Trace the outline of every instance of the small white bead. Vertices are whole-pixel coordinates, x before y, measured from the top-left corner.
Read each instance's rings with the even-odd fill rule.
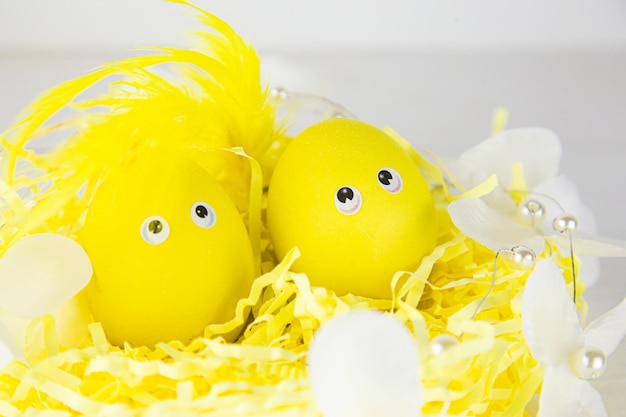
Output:
[[[603,351],[595,347],[586,345],[576,350],[570,357],[570,364],[574,372],[580,379],[589,380],[593,380],[600,376],[605,372],[607,364],[607,358]]]
[[[525,246],[517,246],[511,249],[513,255],[513,260],[518,268],[525,270],[528,270],[534,268],[536,261],[536,256],[533,250]]]
[[[544,205],[540,201],[533,199],[528,199],[521,203],[518,207],[518,217],[521,222],[526,225],[530,227],[539,227],[543,222],[545,218],[546,214],[546,210]]]
[[[287,90],[283,88],[279,87],[275,87],[270,89],[270,96],[273,98],[283,100],[287,98],[288,94]]]
[[[433,354],[437,356],[441,354],[450,348],[458,345],[458,340],[454,337],[450,335],[446,334],[441,334],[432,339],[430,343],[430,348]]]
[[[558,232],[561,233],[568,231],[572,232],[577,229],[578,225],[578,220],[573,214],[565,213],[555,218],[553,224],[554,229]]]

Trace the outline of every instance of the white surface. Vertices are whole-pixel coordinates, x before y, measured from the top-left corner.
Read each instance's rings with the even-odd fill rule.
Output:
[[[236,0],[224,1],[196,0],[196,4],[208,8],[228,21],[245,36],[254,40],[258,47],[305,47],[325,45],[361,46],[460,47],[492,46],[497,45],[509,48],[513,46],[626,46],[626,3],[621,0],[472,0],[395,0],[391,2],[376,0],[321,0],[295,3],[291,0]],[[59,46],[86,46],[90,48],[106,46],[127,47],[154,43],[181,43],[181,32],[190,27],[190,19],[178,5],[154,0],[53,0],[38,0],[18,1],[3,0],[0,4],[0,46],[32,45]]]
[[[585,203],[596,213],[601,234],[626,239],[626,38],[623,1],[559,1],[546,6],[546,15],[530,15],[528,9],[507,9],[482,0],[491,14],[463,6],[464,14],[456,15],[450,0],[422,13],[405,14],[413,6],[405,0],[395,12],[385,11],[390,33],[372,24],[371,16],[347,21],[345,15],[361,8],[376,12],[375,3],[348,2],[355,7],[337,6],[336,14],[324,13],[310,5],[288,16],[286,2],[271,1],[282,8],[269,13],[253,2],[246,2],[247,11],[239,13],[237,6],[216,5],[216,9],[256,42],[256,38],[276,84],[324,95],[346,106],[359,117],[380,126],[390,125],[421,149],[456,155],[489,135],[492,110],[503,105],[511,111],[510,127],[539,126],[552,129],[560,136],[564,146],[563,171],[578,183]],[[172,12],[173,25],[164,25],[163,20],[176,6],[143,1],[128,2],[124,13],[119,13],[120,2],[52,1],[0,2],[0,131],[4,130],[20,110],[42,90],[108,60],[121,57],[123,48],[145,44],[179,43],[178,24],[189,20]],[[615,306],[626,294],[625,260],[604,260],[601,282],[586,294],[593,318]],[[593,384],[601,390],[611,417],[623,415],[626,404],[626,343],[611,358],[607,373]],[[362,47],[367,36],[378,39],[370,49]],[[399,42],[393,49],[381,47],[386,42]],[[515,49],[486,48],[511,44]],[[319,48],[336,41],[342,46]],[[351,31],[339,31],[349,24]],[[458,49],[467,45],[478,49]],[[303,20],[309,14],[316,19]],[[60,15],[51,14],[56,7]]]

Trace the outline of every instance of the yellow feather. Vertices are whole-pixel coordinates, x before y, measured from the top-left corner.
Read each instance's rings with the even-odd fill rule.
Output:
[[[70,234],[80,225],[81,217],[98,184],[111,168],[143,146],[153,146],[194,149],[201,153],[204,167],[223,185],[241,212],[247,214],[250,197],[250,161],[233,153],[211,152],[207,150],[240,148],[259,163],[263,172],[263,184],[267,185],[276,157],[273,143],[285,141],[285,126],[277,123],[275,109],[270,102],[267,86],[262,85],[259,57],[253,47],[245,42],[228,24],[187,1],[171,0],[191,8],[208,30],[196,34],[202,45],[196,50],[166,47],[150,48],[142,55],[108,63],[83,76],[54,87],[33,103],[20,116],[19,121],[5,132],[2,141],[3,155],[0,161],[7,187],[25,198],[20,203],[31,207],[28,216],[18,215],[19,206],[0,195],[0,241],[0,254],[17,239],[26,234],[41,230]],[[32,152],[29,148],[36,145],[35,139],[59,136],[66,138],[56,148],[44,154]],[[108,91],[102,96],[89,97],[94,87],[108,84]],[[71,115],[60,121],[55,120],[71,109]]]

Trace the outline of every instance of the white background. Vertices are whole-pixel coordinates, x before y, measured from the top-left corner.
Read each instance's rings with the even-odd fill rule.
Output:
[[[623,47],[626,42],[625,3],[619,0],[560,0],[546,1],[452,0],[418,1],[401,0],[387,1],[358,0],[299,2],[288,0],[214,0],[197,0],[198,4],[227,20],[243,35],[253,40],[258,47],[361,46],[408,47],[465,47],[502,46],[507,48],[530,46],[612,46]],[[181,43],[181,32],[189,27],[187,16],[177,11],[178,5],[154,0],[25,0],[19,1],[3,0],[0,4],[0,46],[36,45],[55,46],[81,45],[89,48],[110,47],[125,47],[156,43]]]
[[[577,181],[584,199],[597,215],[600,233],[626,240],[626,2],[587,0],[523,1],[484,0],[388,1],[348,1],[238,0],[232,1],[197,1],[200,5],[227,20],[260,50],[274,85],[324,95],[346,106],[359,117],[376,125],[390,125],[419,148],[456,155],[489,135],[492,110],[501,105],[511,110],[510,127],[541,126],[554,130],[564,143],[562,171]],[[185,45],[184,31],[198,27],[180,5],[152,0],[0,0],[0,131],[8,127],[19,111],[44,89],[106,61],[128,55],[129,48],[147,45]],[[605,261],[601,282],[587,293],[593,317],[609,309],[626,296],[626,260]],[[623,415],[626,404],[626,345],[610,358],[609,372],[594,384],[601,389],[611,416]]]

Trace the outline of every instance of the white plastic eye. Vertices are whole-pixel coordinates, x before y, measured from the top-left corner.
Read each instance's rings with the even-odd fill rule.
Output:
[[[141,235],[144,240],[145,241],[150,244],[157,245],[163,243],[169,237],[170,233],[170,227],[167,221],[163,218],[159,216],[150,216],[144,220],[141,226]]]
[[[359,191],[356,187],[350,186],[341,186],[335,194],[335,204],[338,210],[342,213],[348,215],[352,215],[358,212],[362,205],[362,199],[361,195]]]
[[[196,225],[202,228],[210,228],[215,225],[216,221],[216,215],[214,210],[208,203],[200,201],[193,204],[190,214],[193,221]]]
[[[398,193],[402,190],[403,186],[402,178],[398,172],[392,168],[387,167],[379,170],[377,176],[378,182],[384,189],[390,193],[394,194]]]

